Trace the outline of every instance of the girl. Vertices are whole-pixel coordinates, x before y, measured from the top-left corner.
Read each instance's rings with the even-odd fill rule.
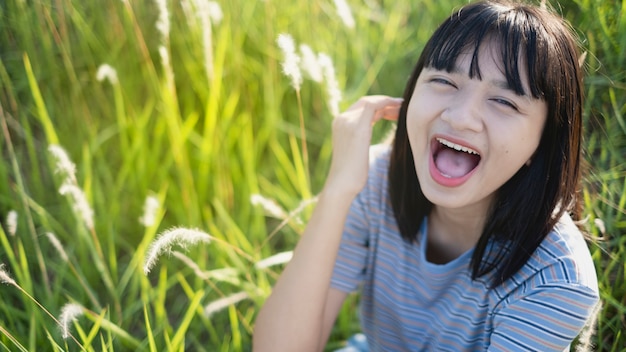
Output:
[[[597,277],[585,241],[571,217],[579,218],[578,186],[580,177],[582,88],[576,41],[565,21],[541,7],[505,2],[479,2],[465,6],[443,22],[427,43],[406,86],[403,99],[380,96],[363,97],[333,122],[333,158],[330,171],[314,212],[293,256],[257,318],[253,345],[257,351],[315,351],[323,349],[343,301],[349,293],[361,289],[361,323],[369,350],[487,351],[564,351],[579,333],[598,301]],[[372,125],[381,118],[398,120],[393,146],[368,160]]]

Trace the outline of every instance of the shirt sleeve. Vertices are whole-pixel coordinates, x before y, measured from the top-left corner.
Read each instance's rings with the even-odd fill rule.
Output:
[[[488,351],[561,351],[568,350],[569,345],[581,331],[588,319],[592,315],[599,300],[597,291],[589,287],[567,283],[556,283],[554,284],[545,284],[526,290],[520,294],[513,294],[510,300],[500,310],[495,313]]]

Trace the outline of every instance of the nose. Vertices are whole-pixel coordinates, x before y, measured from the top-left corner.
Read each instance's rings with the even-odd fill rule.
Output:
[[[476,132],[482,131],[483,127],[483,123],[482,116],[484,113],[481,108],[481,104],[482,100],[479,96],[478,92],[467,91],[462,94],[458,94],[453,101],[450,102],[447,108],[445,108],[441,115],[441,119],[448,123],[452,127],[457,131],[468,130]]]

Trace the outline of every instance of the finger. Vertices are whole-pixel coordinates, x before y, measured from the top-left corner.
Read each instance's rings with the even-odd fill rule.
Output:
[[[382,118],[388,120],[393,121],[397,121],[399,116],[401,106],[400,104],[398,105],[384,107],[381,111]]]
[[[388,105],[396,104],[400,104],[403,100],[402,98],[396,98],[388,96],[382,95],[373,95],[369,96],[363,96],[347,110],[366,108],[364,109],[369,109],[372,111],[383,108]]]
[[[385,106],[375,111],[372,123],[374,123],[382,119],[393,121],[397,121],[398,119],[401,106],[401,103],[394,102],[394,103]]]

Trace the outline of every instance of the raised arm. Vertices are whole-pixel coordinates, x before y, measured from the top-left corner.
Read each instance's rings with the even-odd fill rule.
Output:
[[[382,118],[396,120],[401,100],[384,96],[368,96],[361,99],[333,121],[333,156],[329,174],[311,218],[294,252],[294,256],[278,280],[270,296],[259,313],[255,325],[253,344],[254,351],[317,351],[323,349],[337,314],[346,296],[344,293],[330,288],[330,282],[345,222],[351,202],[366,183],[368,171],[368,154],[373,124]]]

